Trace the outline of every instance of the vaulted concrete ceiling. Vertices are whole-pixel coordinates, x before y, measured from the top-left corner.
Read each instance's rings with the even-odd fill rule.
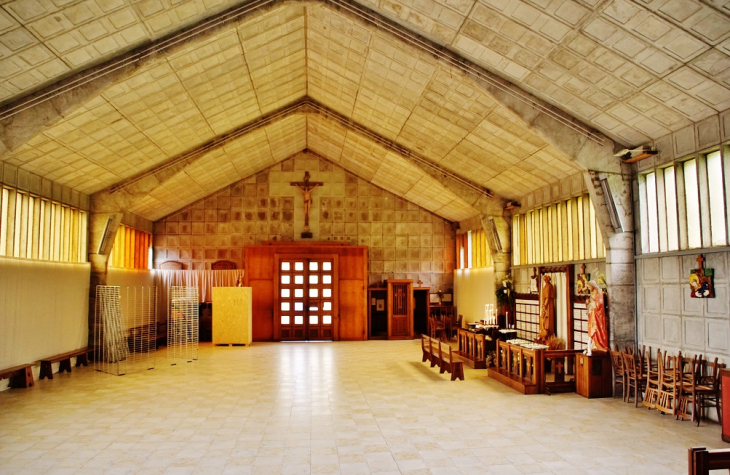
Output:
[[[580,3],[572,0],[547,2],[450,0],[441,2],[363,2],[371,11],[345,0],[304,2],[205,0],[175,2],[106,0],[66,2],[23,0],[0,4],[0,99],[6,104],[5,123],[15,118],[7,115],[27,107],[23,98],[36,90],[33,100],[61,93],[53,84],[72,74],[104,61],[107,82],[65,101],[62,117],[48,119],[1,156],[1,160],[89,194],[186,158],[187,162],[135,203],[131,211],[154,220],[237,180],[257,172],[307,148],[370,181],[456,222],[478,212],[424,171],[423,163],[512,199],[581,170],[571,153],[548,143],[527,115],[506,106],[500,94],[514,97],[580,134],[582,140],[607,141],[590,126],[624,145],[640,144],[730,107],[730,24],[727,6],[675,0],[636,4],[619,0]],[[557,106],[588,126],[550,109]],[[157,39],[152,48],[126,51]],[[521,87],[513,89],[490,71]]]

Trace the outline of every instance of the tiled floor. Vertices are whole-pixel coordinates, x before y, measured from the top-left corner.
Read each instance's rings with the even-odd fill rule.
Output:
[[[421,362],[419,341],[373,341],[369,342],[254,344],[251,348],[201,346],[199,361],[170,367],[164,350],[158,352],[157,369],[118,377],[83,369],[40,382],[29,390],[14,389],[0,393],[0,473],[176,473],[295,474],[324,473],[460,473],[535,474],[539,473],[650,474],[686,473],[686,453],[689,446],[729,447],[721,441],[719,425],[705,422],[699,427],[623,403],[618,399],[587,400],[575,394],[523,396],[486,377],[486,371],[465,369],[466,381],[453,382]]]

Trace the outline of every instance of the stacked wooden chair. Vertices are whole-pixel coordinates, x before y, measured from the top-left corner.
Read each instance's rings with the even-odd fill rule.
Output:
[[[620,385],[622,389],[622,395],[625,401],[626,387],[626,377],[624,369],[624,363],[622,353],[618,349],[614,350],[609,350],[613,372],[613,397],[616,397],[617,393],[617,386]]]
[[[718,420],[722,422],[720,386],[719,371],[726,366],[719,363],[717,358],[712,361],[706,361],[702,355],[696,355],[692,358],[683,357],[680,351],[675,357],[657,350],[655,363],[651,359],[651,348],[645,355],[643,366],[645,382],[643,405],[651,409],[656,409],[664,414],[673,414],[677,420],[690,420],[698,424],[705,415],[705,408],[714,407],[717,411]],[[635,389],[635,394],[639,393],[641,389]]]
[[[719,403],[720,399],[719,371],[724,365],[719,365],[716,357],[711,363],[704,360],[702,355],[696,356],[689,362],[689,371],[682,374],[675,415],[677,419],[695,421],[698,426],[704,414],[705,407],[716,407],[718,419],[722,423],[722,416]]]
[[[647,380],[644,373],[644,368],[645,348],[642,348],[641,352],[634,353],[630,352],[626,352],[622,353],[623,358],[625,382],[624,397],[624,402],[630,402],[632,390],[634,395],[635,407],[638,407],[639,399],[643,397],[647,383]]]
[[[662,413],[676,415],[676,409],[678,401],[679,390],[682,384],[683,370],[683,360],[680,352],[677,356],[665,356],[661,365],[659,375],[659,385],[656,409]]]
[[[659,386],[659,378],[660,368],[663,357],[659,349],[657,352],[657,357],[654,363],[652,361],[651,354],[652,354],[650,346],[649,349],[646,353],[645,364],[645,372],[646,381],[644,397],[642,404],[649,409],[655,409],[658,396]]]

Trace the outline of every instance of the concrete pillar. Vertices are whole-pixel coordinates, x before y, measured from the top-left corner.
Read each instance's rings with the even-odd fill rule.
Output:
[[[110,209],[99,197],[91,196],[91,210],[89,215],[88,238],[88,260],[90,264],[89,311],[88,317],[89,331],[89,346],[93,345],[96,292],[97,285],[107,285],[107,270],[109,256],[113,246],[115,237],[122,220],[123,212],[113,207]]]
[[[511,228],[510,221],[501,215],[482,215],[481,220],[482,226],[487,237],[487,241],[493,259],[494,267],[495,282],[501,282],[505,276],[510,275],[511,265]]]
[[[628,165],[622,164],[620,174],[607,174],[591,171],[583,173],[596,211],[596,215],[606,248],[606,279],[608,295],[609,335],[611,346],[617,345],[621,348],[636,344],[636,282],[634,256],[634,226],[631,187],[631,172]],[[608,207],[611,200],[604,195],[601,183],[603,179],[607,180],[616,211],[618,222],[612,224]],[[618,228],[613,226],[619,224]]]

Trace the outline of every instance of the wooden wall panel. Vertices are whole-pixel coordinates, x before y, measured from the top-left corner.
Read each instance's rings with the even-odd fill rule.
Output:
[[[274,248],[269,246],[248,246],[244,248],[244,263],[245,269],[243,278],[256,280],[261,279],[273,279],[274,265]]]
[[[366,282],[362,280],[339,280],[339,300],[340,308],[339,317],[339,340],[367,340],[367,329]]]
[[[251,280],[246,284],[252,288],[252,329],[253,341],[274,341],[274,336],[273,307],[274,301],[274,284],[273,280]]]
[[[367,248],[359,246],[354,248],[342,250],[339,254],[339,271],[340,279],[351,280],[362,280],[367,278]]]
[[[253,288],[253,341],[272,341],[275,337],[273,315],[274,296],[275,254],[317,255],[338,255],[339,297],[338,329],[335,334],[335,339],[346,340],[367,340],[367,310],[366,299],[367,277],[367,258],[368,248],[364,246],[351,246],[340,243],[272,242],[268,244],[244,247],[244,285]]]

